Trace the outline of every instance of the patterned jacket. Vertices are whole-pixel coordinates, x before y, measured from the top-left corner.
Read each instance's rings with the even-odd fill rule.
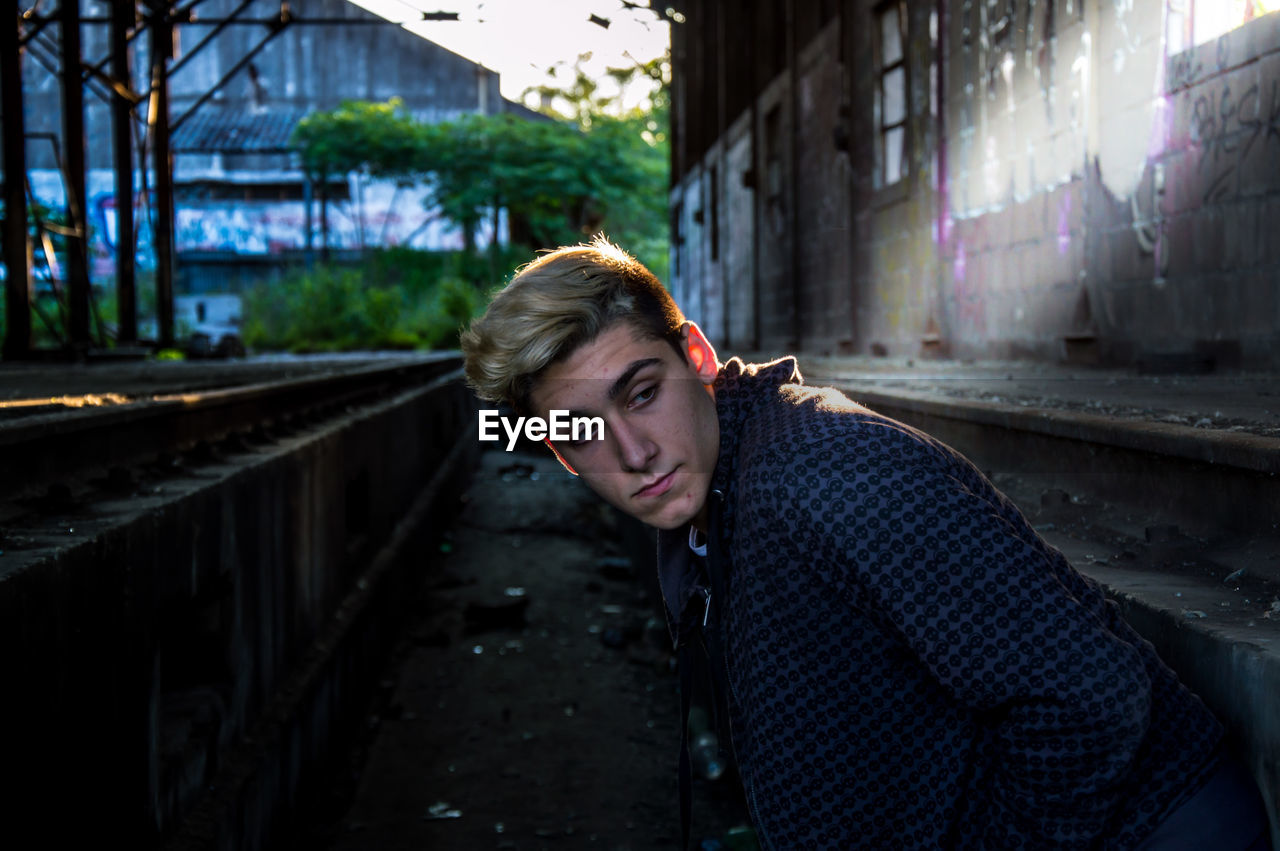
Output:
[[[793,358],[763,365],[725,364],[715,386],[722,444],[712,485],[709,549],[728,580],[723,600],[711,599],[707,646],[725,660],[733,745],[762,847],[776,849],[966,849],[1133,848],[1201,784],[1215,761],[1222,728],[1199,699],[1188,691],[1095,584],[1038,536],[1018,510],[967,459],[921,432],[870,411],[833,390],[803,386]],[[687,641],[703,620],[707,582],[683,532],[659,534],[660,583],[679,641]]]

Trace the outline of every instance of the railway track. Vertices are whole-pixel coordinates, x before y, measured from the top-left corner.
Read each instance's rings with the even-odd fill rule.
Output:
[[[56,396],[32,394],[0,402],[0,503],[57,506],[94,489],[127,490],[139,465],[167,467],[186,457],[205,456],[220,444],[230,446],[258,444],[276,433],[290,433],[346,409],[428,381],[458,367],[457,356],[449,352],[358,361],[330,361],[324,370],[291,368],[288,363],[248,363],[210,375],[187,368],[129,379],[102,372],[97,379],[78,379],[71,394]]]

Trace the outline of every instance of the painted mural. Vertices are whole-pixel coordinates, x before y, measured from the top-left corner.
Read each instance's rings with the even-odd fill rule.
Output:
[[[328,202],[328,246],[334,249],[406,246],[424,250],[457,250],[463,248],[463,232],[435,208],[425,186],[397,187],[392,181],[352,181],[351,200]],[[179,203],[175,215],[175,246],[177,252],[207,252],[265,256],[304,251],[307,247],[307,212],[303,201],[250,201],[204,200]],[[97,277],[113,275],[118,228],[113,172],[105,169],[90,170],[87,185],[92,274]],[[134,216],[137,230],[136,262],[141,270],[154,268],[149,206],[145,194],[136,195]],[[31,170],[32,193],[40,203],[54,210],[66,207],[62,176],[55,170]],[[320,201],[311,201],[311,247],[319,251],[322,241]],[[478,243],[487,244],[492,237],[492,221],[483,223],[476,236]],[[499,241],[506,241],[506,216],[499,216]],[[37,250],[37,272],[44,261]]]

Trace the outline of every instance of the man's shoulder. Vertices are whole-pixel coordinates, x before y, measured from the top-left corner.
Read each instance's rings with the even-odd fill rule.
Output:
[[[753,409],[752,415],[740,424],[737,466],[740,473],[801,467],[830,471],[851,466],[940,467],[952,468],[963,459],[954,450],[914,427],[878,413],[850,398],[837,388],[785,382]]]
[[[775,447],[788,443],[799,446],[826,443],[831,437],[863,435],[868,427],[883,424],[902,425],[849,398],[838,388],[797,383],[785,383],[777,386],[776,391],[762,400],[743,424],[742,438],[744,446],[749,443]]]

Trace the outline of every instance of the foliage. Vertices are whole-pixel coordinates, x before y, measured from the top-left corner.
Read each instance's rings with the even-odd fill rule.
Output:
[[[662,275],[666,269],[668,165],[668,57],[624,69],[610,69],[609,74],[622,87],[647,79],[653,88],[647,103],[625,110],[618,95],[605,95],[579,65],[568,88],[545,86],[535,90],[561,109],[547,108],[548,120],[527,120],[513,114],[469,115],[432,125],[416,122],[395,99],[384,103],[346,102],[333,111],[313,113],[300,123],[294,135],[305,168],[313,178],[325,179],[354,172],[402,180],[427,180],[435,203],[466,232],[468,252],[481,223],[500,209],[508,210],[512,240],[534,250],[579,241],[602,229]],[[494,279],[495,262],[487,270],[473,266],[466,276],[469,280]]]
[[[382,103],[346,102],[333,111],[310,114],[293,134],[306,171],[313,179],[326,180],[353,172],[402,181],[425,181],[432,190],[432,202],[465,230],[467,251],[454,257],[397,249],[368,253],[361,268],[321,266],[257,288],[246,295],[244,338],[248,346],[299,351],[455,346],[458,331],[486,302],[477,288],[462,282],[492,281],[530,256],[530,250],[577,242],[602,229],[664,278],[667,270],[668,102],[669,57],[608,72],[621,87],[647,78],[652,90],[646,104],[625,109],[619,96],[605,94],[578,65],[568,88],[541,87],[545,103],[566,105],[543,120],[528,120],[512,114],[470,115],[435,124],[421,124],[404,112],[398,99]],[[473,236],[500,208],[508,212],[512,247],[491,243],[485,257],[475,254]]]
[[[670,58],[668,54],[625,68],[611,68],[607,72],[616,85],[617,93],[609,95],[582,67],[584,54],[572,68],[572,79],[566,86],[549,82],[525,92],[538,95],[543,113],[577,125],[594,144],[594,150],[603,153],[600,162],[608,169],[624,162],[628,183],[623,190],[600,199],[602,206],[597,226],[643,261],[661,280],[666,278],[668,265],[669,115]],[[650,93],[644,102],[629,108],[624,106],[622,93],[647,83]]]
[[[345,101],[334,110],[311,113],[298,123],[291,140],[300,150],[304,170],[315,179],[321,180],[355,171],[364,171],[374,176],[393,178],[411,178],[420,176],[420,125],[403,110],[401,99],[393,98],[385,103]]]
[[[459,329],[484,308],[485,295],[457,275],[463,267],[457,257],[400,249],[372,252],[358,268],[318,265],[309,271],[299,270],[278,281],[262,283],[245,294],[243,338],[248,346],[261,350],[287,350],[299,352],[456,347]]]
[[[526,231],[524,240],[530,248],[550,247],[580,239],[600,217],[597,211],[627,192],[640,176],[634,165],[624,159],[610,139],[585,135],[566,123],[524,120],[508,113],[490,116],[473,115],[427,127],[425,152],[432,174],[435,199],[447,216],[471,230],[495,208],[505,208],[512,217],[521,221]]]

